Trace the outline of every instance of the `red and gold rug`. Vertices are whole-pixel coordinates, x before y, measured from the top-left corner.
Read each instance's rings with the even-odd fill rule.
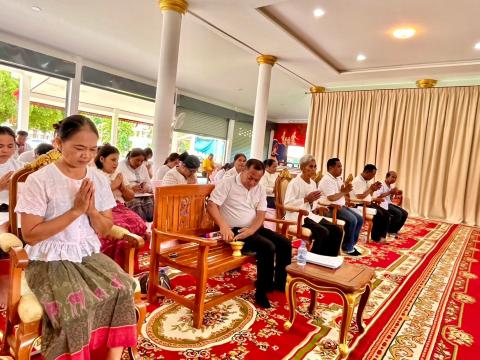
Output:
[[[360,263],[375,268],[377,278],[365,312],[366,332],[360,336],[354,322],[350,329],[350,359],[473,359],[479,350],[480,328],[475,326],[479,311],[476,301],[480,296],[477,276],[480,272],[478,263],[480,246],[480,229],[420,219],[409,219],[399,239],[390,238],[386,244],[365,244],[359,245],[364,255],[357,259],[347,258],[349,262]],[[253,305],[253,292],[220,305],[207,313],[204,327],[198,331],[192,327],[189,311],[167,300],[157,305],[149,305],[149,313],[140,338],[140,352],[145,359],[227,359],[231,360],[268,358],[272,359],[338,359],[337,341],[342,311],[340,298],[332,294],[320,295],[314,316],[308,315],[309,293],[305,287],[298,293],[300,314],[289,332],[282,330],[287,314],[285,294],[277,292],[269,295],[273,308],[265,310],[257,308]],[[246,266],[239,272],[231,272],[213,279],[209,283],[209,292],[225,292],[255,277],[255,266]],[[194,292],[194,283],[187,275],[176,275],[172,281],[178,292],[188,294]]]
[[[360,335],[355,324],[351,324],[349,335],[350,359],[410,359],[419,360],[476,359],[480,350],[480,328],[476,323],[480,317],[480,309],[476,302],[480,299],[480,229],[421,219],[409,219],[399,239],[390,238],[386,244],[373,243],[360,245],[363,256],[353,259],[348,257],[346,261],[368,265],[376,270],[376,281],[364,314],[367,330]],[[314,317],[306,313],[310,300],[306,286],[297,294],[299,315],[290,331],[284,332],[283,326],[288,314],[284,293],[276,292],[269,295],[272,305],[271,309],[259,309],[254,304],[252,291],[218,306],[206,313],[204,326],[200,331],[192,328],[190,311],[168,300],[147,306],[149,313],[139,339],[139,350],[143,359],[209,359],[213,360],[276,359],[335,359],[339,357],[337,342],[342,310],[340,297],[332,294],[320,294]],[[247,265],[240,271],[235,271],[210,279],[208,293],[227,292],[255,278],[255,266]],[[178,292],[185,294],[193,294],[194,281],[186,275],[172,276],[172,282]],[[148,269],[148,256],[140,253],[139,264],[142,270]]]

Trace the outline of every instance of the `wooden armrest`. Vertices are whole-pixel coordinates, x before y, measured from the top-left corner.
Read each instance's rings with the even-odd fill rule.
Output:
[[[19,247],[12,247],[9,252],[10,259],[11,263],[11,266],[14,268],[21,269],[25,269],[28,265],[29,261],[28,256],[26,252],[23,248]]]
[[[363,200],[359,199],[350,199],[350,202],[354,204],[363,205],[370,205],[370,201]]]
[[[284,211],[297,212],[300,214],[304,216],[308,216],[309,212],[307,210],[303,209],[295,208],[287,206],[283,206]]]
[[[291,225],[296,225],[297,223],[296,221],[290,220],[277,219],[271,218],[265,218],[265,221],[268,221],[280,224]]]
[[[145,240],[140,236],[132,233],[127,233],[129,234],[125,234],[122,239],[125,240],[127,240],[129,244],[132,248],[139,249],[143,248],[145,244]]]
[[[217,245],[218,241],[216,240],[203,238],[191,235],[170,232],[166,232],[155,229],[154,230],[157,235],[167,236],[172,238],[175,239],[183,240],[184,241],[196,243],[202,246],[213,246]]]

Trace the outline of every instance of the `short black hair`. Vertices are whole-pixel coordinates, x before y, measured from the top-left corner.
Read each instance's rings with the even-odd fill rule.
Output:
[[[268,159],[264,160],[263,165],[264,163],[265,168],[272,166],[276,161],[275,159]]]
[[[175,153],[171,153],[166,159],[164,163],[165,166],[168,162],[170,162],[174,161],[179,160],[180,155],[178,153],[174,152]]]
[[[15,133],[10,127],[4,126],[0,126],[0,135],[8,135],[12,137],[15,141]]]
[[[45,154],[54,148],[52,144],[46,143],[40,143],[35,149],[34,151],[35,155],[39,156]]]
[[[377,170],[376,166],[372,164],[366,164],[363,171],[366,172],[372,172]]]
[[[105,158],[112,154],[119,154],[119,150],[115,147],[111,145],[107,144],[100,147],[95,158],[95,164],[99,170],[103,168],[103,164],[100,160],[100,156],[101,157]]]
[[[265,172],[265,168],[264,163],[257,159],[250,159],[246,162],[246,166],[245,169],[247,170],[251,168],[256,169],[254,170]]]
[[[98,131],[95,125],[92,120],[85,116],[81,115],[72,115],[65,118],[58,123],[57,135],[59,136],[62,141],[67,140],[77,133],[83,129],[81,128],[87,127],[99,137]]]
[[[144,150],[147,157],[150,156],[152,157],[153,156],[153,152],[151,148],[149,147],[145,148]]]
[[[126,157],[129,159],[133,157],[143,156],[145,160],[146,158],[146,154],[144,149],[138,148],[134,148],[128,152]]]
[[[185,151],[179,155],[178,159],[182,162],[186,159],[188,155],[189,155],[187,151]]]
[[[17,130],[17,135],[20,136],[28,136],[28,132],[23,130],[19,130],[18,132]]]
[[[339,158],[332,158],[327,161],[327,170],[328,170],[333,167],[336,166],[337,162],[341,161],[340,160]]]
[[[234,160],[235,161],[241,157],[245,157],[243,158],[247,159],[246,155],[242,153],[237,153],[236,155],[235,153]]]

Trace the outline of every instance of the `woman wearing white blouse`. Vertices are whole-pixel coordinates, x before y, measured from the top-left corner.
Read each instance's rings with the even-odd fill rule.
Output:
[[[146,155],[144,150],[139,148],[134,148],[127,154],[127,158],[119,163],[118,172],[122,173],[125,184],[131,188],[135,194],[133,199],[127,202],[126,201],[126,206],[138,214],[144,221],[151,222],[153,219],[153,192],[150,177],[147,169],[144,163],[146,159]]]
[[[267,204],[268,208],[275,209],[275,197],[274,190],[275,184],[278,174],[276,171],[278,164],[276,160],[272,159],[268,159],[264,161],[265,168],[265,172],[263,176],[260,181],[260,183],[264,188],[266,192],[267,198]]]
[[[171,153],[166,159],[163,165],[158,169],[156,173],[155,180],[163,180],[163,179],[167,172],[179,165],[180,161],[179,156],[181,156],[177,153]]]
[[[0,232],[8,232],[9,211],[8,207],[9,203],[9,186],[11,177],[16,170],[20,169],[24,165],[19,161],[13,158],[16,150],[15,139],[15,134],[13,130],[8,127],[0,126]]]
[[[124,348],[135,346],[137,341],[135,308],[133,299],[135,283],[115,262],[100,252],[100,242],[97,234],[107,235],[112,226],[112,208],[116,205],[107,178],[88,165],[97,152],[98,132],[93,122],[84,116],[74,115],[63,120],[58,130],[57,144],[63,156],[55,163],[45,166],[28,177],[19,196],[15,211],[21,215],[22,233],[26,251],[30,260],[25,272],[27,283],[42,305],[44,312],[42,332],[42,353],[45,359],[91,358],[92,354],[106,350],[106,359],[120,359]]]

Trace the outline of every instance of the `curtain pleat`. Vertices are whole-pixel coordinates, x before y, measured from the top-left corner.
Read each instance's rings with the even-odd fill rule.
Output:
[[[378,169],[377,179],[382,180],[388,170],[398,171],[398,187],[404,190],[404,206],[411,214],[480,226],[480,86],[443,88],[383,90],[312,94],[312,98],[305,150],[316,157],[323,173],[326,173],[326,161],[333,157],[339,157],[344,165],[344,175],[360,173],[366,163],[375,163]]]

